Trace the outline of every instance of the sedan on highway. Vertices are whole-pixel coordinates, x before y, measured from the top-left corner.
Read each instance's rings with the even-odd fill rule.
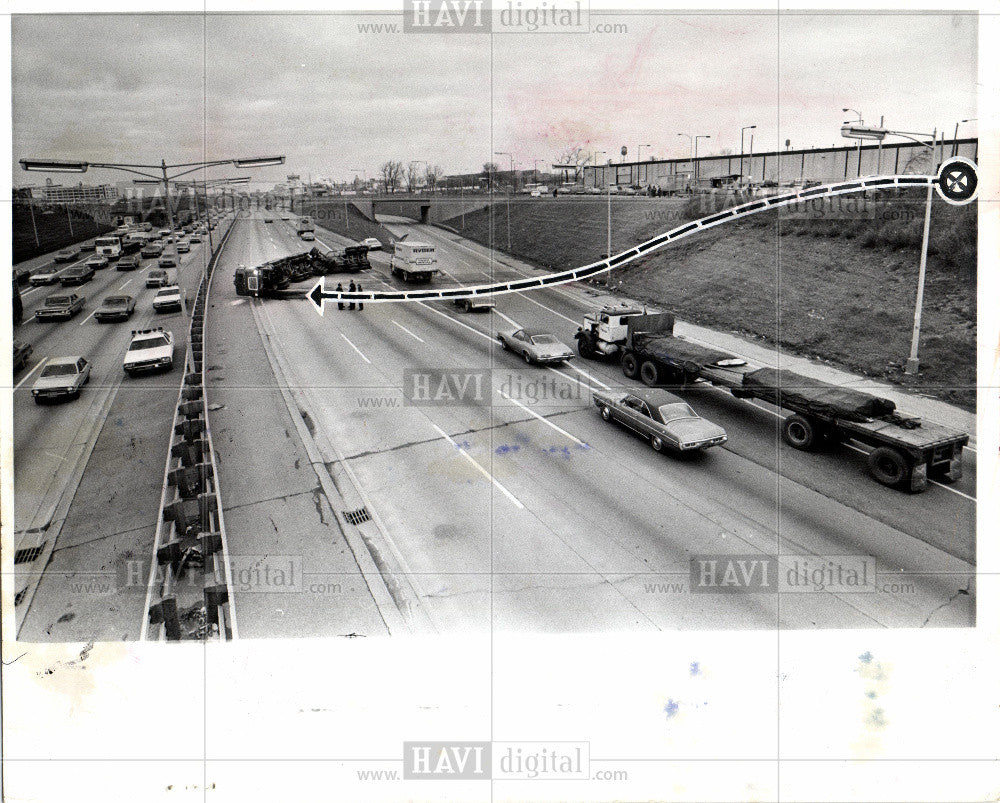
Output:
[[[163,370],[170,371],[172,367],[174,343],[172,332],[163,330],[161,326],[154,329],[135,330],[123,361],[123,368],[126,374],[132,376],[141,371]]]
[[[96,255],[91,257],[86,261],[85,265],[95,270],[107,268],[109,264],[108,258],[102,255]]]
[[[32,395],[37,405],[48,400],[63,397],[74,399],[79,397],[82,386],[89,381],[91,370],[89,362],[82,357],[61,357],[49,359],[32,387]]]
[[[34,287],[56,283],[60,280],[58,274],[61,269],[55,265],[47,265],[40,268],[33,273],[29,280],[30,284]]]
[[[158,288],[168,284],[168,276],[167,271],[157,268],[148,271],[145,284],[148,289],[154,287]]]
[[[128,320],[134,312],[136,303],[134,296],[124,295],[113,295],[105,297],[100,306],[94,313],[94,318],[99,322],[122,320]]]
[[[163,246],[158,243],[149,243],[141,249],[141,256],[144,258],[158,258],[163,252]]]
[[[618,422],[650,440],[652,448],[657,452],[667,448],[682,452],[706,449],[727,442],[727,435],[722,427],[701,417],[685,402],[675,395],[661,389],[648,389],[631,392],[595,391],[593,395],[594,404],[599,409],[604,420]]]
[[[197,244],[202,242],[201,236],[197,233],[193,233],[189,238],[189,242],[192,244]]]
[[[92,280],[95,274],[94,268],[87,265],[77,265],[66,270],[60,275],[59,279],[61,286],[81,285]]]
[[[155,295],[152,305],[154,309],[157,313],[182,309],[182,300],[180,287],[176,285],[163,286]]]
[[[162,254],[158,261],[158,267],[163,268],[177,268],[178,260],[177,255],[172,252]]]
[[[86,298],[75,294],[55,294],[47,297],[44,301],[43,306],[35,311],[35,319],[42,320],[56,318],[67,319],[71,318],[83,308]]]
[[[498,332],[497,338],[504,349],[513,351],[522,356],[525,362],[542,364],[561,363],[570,360],[574,355],[573,351],[551,334],[536,330],[521,329],[511,332]]]
[[[190,244],[186,241],[181,240],[177,242],[176,247],[177,253],[190,253]]]
[[[364,245],[370,250],[381,250],[381,243],[377,238],[371,237],[372,238],[367,238],[361,241],[360,245]]]
[[[80,250],[76,247],[70,247],[59,251],[53,258],[55,262],[73,262],[80,254]]]
[[[140,258],[135,255],[128,255],[120,258],[116,266],[117,271],[128,271],[137,270],[140,266]]]

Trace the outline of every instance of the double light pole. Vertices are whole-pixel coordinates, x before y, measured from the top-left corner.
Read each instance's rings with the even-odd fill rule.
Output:
[[[160,164],[111,163],[80,161],[29,159],[21,159],[20,164],[25,171],[71,173],[85,173],[90,168],[119,170],[135,174],[151,180],[155,185],[163,184],[168,221],[171,229],[175,228],[170,199],[170,182],[182,176],[210,167],[228,165],[241,169],[279,165],[285,162],[285,156],[267,156],[269,157],[237,158],[174,164],[169,165],[162,159]],[[169,176],[168,170],[186,168]],[[160,175],[145,171],[160,170]]]

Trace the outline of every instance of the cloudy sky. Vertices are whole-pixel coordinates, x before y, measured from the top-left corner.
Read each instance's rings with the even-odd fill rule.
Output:
[[[773,149],[790,139],[793,147],[841,145],[842,107],[860,109],[867,122],[910,132],[944,127],[950,136],[958,120],[977,117],[977,23],[974,16],[951,14],[870,15],[854,12],[842,14],[624,14],[591,17],[590,23],[627,25],[627,32],[554,34],[440,35],[362,31],[367,23],[402,23],[402,15],[254,15],[14,16],[12,23],[14,185],[41,182],[45,174],[25,174],[16,161],[25,157],[144,163],[285,154],[287,165],[253,171],[254,179],[267,187],[291,173],[344,180],[356,169],[374,176],[385,159],[424,160],[450,172],[478,171],[485,161],[510,162],[494,151],[512,151],[519,169],[553,162],[568,146],[619,154],[622,144],[645,157],[680,157],[689,154],[688,134],[708,134],[698,152],[739,151],[741,127],[754,124],[754,152]],[[122,181],[126,174],[98,170],[84,178],[89,182]],[[976,123],[966,123],[960,133],[974,135]],[[211,175],[235,175],[232,168]]]

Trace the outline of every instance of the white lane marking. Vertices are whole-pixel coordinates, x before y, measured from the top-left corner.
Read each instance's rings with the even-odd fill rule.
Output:
[[[35,371],[45,362],[44,357],[23,377],[21,381],[17,383],[14,387],[15,390],[20,388]]]
[[[78,326],[82,326],[96,313],[97,309],[95,309],[92,313],[85,318]]]
[[[950,491],[971,501],[976,502],[977,498],[966,494],[956,489],[929,478],[928,482]]]
[[[130,278],[123,284],[118,288],[119,290],[124,289],[127,285],[131,283],[132,279]]]
[[[610,389],[610,386],[583,370],[577,367],[570,362],[566,362],[566,367],[576,371],[587,378],[587,379],[605,389]]]
[[[520,329],[523,327],[518,322],[505,314],[494,308],[494,312],[499,316],[515,327],[515,329]]]
[[[524,509],[524,505],[483,467],[455,442],[451,437],[435,424],[431,423],[431,426],[461,454],[481,473],[489,480],[520,509]]]
[[[370,364],[371,360],[365,356],[357,346],[350,341],[344,333],[340,333],[342,338],[368,363]]]
[[[573,441],[580,446],[585,446],[584,442],[574,436],[520,402],[512,398],[502,391],[498,391],[500,396],[512,402],[529,414],[552,428],[567,438]]]
[[[426,342],[421,338],[405,327],[401,324],[394,320],[392,320],[392,323],[417,340],[422,343]]]
[[[516,294],[521,298],[537,305],[573,324],[579,325],[579,322],[537,301],[531,297],[530,293],[520,293]]]
[[[426,309],[439,315],[456,324],[465,328],[474,333],[491,341],[496,341],[494,337],[448,315],[432,306],[422,302],[416,302]]]

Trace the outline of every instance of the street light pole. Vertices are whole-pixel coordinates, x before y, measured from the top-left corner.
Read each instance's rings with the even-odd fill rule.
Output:
[[[744,153],[744,134],[746,130],[755,129],[756,125],[741,127],[741,139],[740,162],[740,182],[742,183],[744,167],[744,161],[743,157]]]
[[[862,113],[858,110],[843,107],[842,112],[852,112],[858,116],[858,120],[856,121],[859,125],[863,124],[863,118]],[[861,164],[862,142],[859,138],[858,151],[858,165],[857,176],[861,177]]]
[[[912,376],[919,372],[919,358],[918,354],[920,333],[922,317],[922,307],[925,283],[925,278],[931,213],[934,185],[929,182],[926,196],[923,235],[919,268],[910,354],[906,362],[905,373]],[[935,127],[932,140],[936,148],[937,136]],[[944,138],[942,135],[942,152]],[[934,151],[932,146],[932,161]]]
[[[511,209],[510,203],[511,189],[508,189],[507,198],[507,234],[508,252],[511,251]],[[511,181],[513,186],[515,181],[514,174],[514,168],[513,157],[510,152],[495,152],[494,155],[506,155],[509,157],[511,166]]]
[[[696,135],[694,139],[694,155],[695,181],[697,181],[699,177],[700,172],[698,168],[697,158],[698,150],[698,140],[702,138],[711,138],[710,135]]]

